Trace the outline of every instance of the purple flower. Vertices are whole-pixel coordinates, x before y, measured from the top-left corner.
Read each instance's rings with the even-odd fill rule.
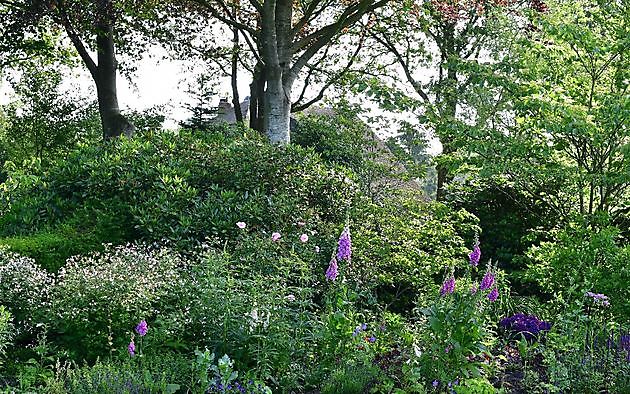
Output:
[[[300,237],[300,241],[304,243],[306,243],[307,242],[309,238],[307,234],[302,234]]]
[[[278,232],[273,232],[271,238],[273,242],[277,241],[281,238],[281,234]]]
[[[491,302],[495,302],[498,298],[499,295],[498,290],[496,287],[494,287],[487,297]]]
[[[142,320],[136,327],[135,329],[137,333],[141,336],[145,336],[148,330],[148,328],[147,324],[145,320]]]
[[[440,295],[442,296],[453,293],[455,289],[455,279],[453,275],[452,275],[446,279],[445,279],[440,290]]]
[[[335,281],[338,275],[338,266],[337,261],[333,256],[333,258],[330,262],[328,269],[327,269],[325,274],[326,278],[327,279],[331,281]]]
[[[129,344],[127,348],[128,351],[131,357],[135,356],[135,349],[136,351],[135,345],[133,341],[133,339]]]
[[[376,339],[374,336],[369,337],[367,340],[369,341],[367,342],[373,343],[377,340]]]
[[[246,227],[246,223],[241,221],[240,221],[236,223],[236,226],[240,229],[244,229]]]
[[[478,241],[474,244],[473,250],[469,255],[470,265],[476,267],[478,264],[480,260],[481,256],[481,251],[479,246],[479,242]]]
[[[495,280],[495,276],[491,271],[487,271],[484,276],[481,282],[480,289],[481,291],[490,289],[493,285]]]
[[[432,386],[435,388],[437,388],[439,385],[439,381],[437,380],[435,380],[432,382]]]
[[[349,228],[346,227],[341,234],[338,242],[337,259],[341,261],[343,260],[350,261],[351,256],[352,252],[351,247],[351,240],[350,235]]]
[[[610,302],[608,297],[606,295],[599,293],[594,293],[590,291],[586,293],[586,296],[591,297],[596,305],[601,305],[606,307],[610,306]]]
[[[551,330],[551,323],[542,321],[537,317],[533,315],[526,315],[522,313],[518,313],[509,317],[503,318],[500,322],[501,327],[516,334],[523,335],[525,339],[530,340],[538,336],[541,332],[545,332]]]

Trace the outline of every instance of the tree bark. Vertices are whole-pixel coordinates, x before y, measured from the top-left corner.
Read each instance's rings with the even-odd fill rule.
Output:
[[[453,144],[453,137],[450,130],[450,124],[456,120],[458,99],[457,72],[455,66],[451,62],[453,56],[457,56],[455,45],[455,24],[451,22],[444,27],[443,33],[442,58],[443,66],[446,65],[446,77],[442,84],[441,92],[438,105],[441,118],[438,133],[443,148],[442,155],[449,155],[455,151]],[[439,164],[436,168],[437,172],[437,184],[436,197],[437,201],[443,201],[446,196],[445,186],[452,180],[447,167],[443,164]]]
[[[276,76],[275,78],[267,80],[267,88],[265,92],[265,102],[264,127],[271,143],[283,145],[290,143],[290,120],[291,110],[290,87],[285,87],[280,76]]]
[[[240,99],[238,89],[238,79],[239,43],[239,30],[235,27],[233,27],[233,49],[231,61],[231,82],[233,97],[233,104],[235,115],[235,119],[237,123],[243,123],[243,114],[241,108]],[[239,2],[235,1],[232,10],[234,17],[238,23]]]
[[[250,128],[263,133],[264,131],[262,119],[264,111],[264,96],[266,77],[265,67],[260,63],[255,67],[252,83],[250,85],[250,105],[249,103]]]
[[[131,137],[136,129],[131,122],[121,114],[118,103],[116,77],[117,79],[117,63],[115,55],[113,32],[113,27],[110,18],[105,15],[100,15],[101,20],[97,24],[97,35],[96,40],[98,65],[94,75],[97,91],[99,110],[103,131],[103,139],[106,140],[124,135]],[[106,9],[101,12],[108,13]]]

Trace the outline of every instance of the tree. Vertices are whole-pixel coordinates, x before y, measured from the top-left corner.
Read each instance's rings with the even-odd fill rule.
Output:
[[[33,42],[33,33],[43,31],[46,27],[63,30],[72,43],[95,83],[104,140],[125,134],[131,137],[135,127],[121,112],[119,108],[116,79],[120,68],[116,55],[116,48],[132,53],[139,53],[142,49],[139,32],[146,32],[159,17],[158,3],[150,0],[137,1],[125,0],[0,0],[0,18],[4,19],[2,29],[5,34],[1,40],[3,48],[13,50],[27,46],[29,42]],[[90,50],[96,53],[96,59],[91,55]]]
[[[525,193],[565,223],[577,215],[588,220],[603,213],[618,223],[627,223],[630,216],[630,134],[629,128],[630,100],[628,89],[630,78],[630,60],[627,55],[630,44],[630,4],[626,1],[613,2],[580,0],[572,3],[563,1],[549,2],[548,13],[536,15],[529,29],[524,29],[519,41],[510,50],[510,59],[497,69],[492,85],[509,98],[509,105],[497,112],[482,127],[471,129],[465,144],[470,154],[464,161],[477,167],[482,176],[498,177]]]
[[[5,125],[0,128],[0,150],[5,151],[5,160],[14,162],[18,166],[24,162],[34,158],[46,163],[63,156],[79,144],[93,141],[98,138],[98,123],[92,114],[93,105],[81,99],[70,100],[59,90],[63,75],[53,65],[41,69],[41,64],[33,64],[21,73],[21,77],[12,84],[18,99],[2,108],[6,115]]]
[[[497,53],[494,48],[499,40],[502,20],[507,11],[516,7],[515,2],[507,0],[439,0],[425,1],[408,0],[397,3],[380,14],[369,34],[375,43],[375,53],[390,70],[389,76],[395,85],[402,83],[411,87],[419,99],[424,112],[422,116],[423,122],[431,126],[442,144],[443,150],[437,166],[437,199],[443,200],[446,184],[452,177],[448,162],[449,156],[455,153],[457,135],[467,127],[465,118],[471,118],[470,110],[475,111],[465,99],[466,92],[473,80],[479,76],[479,66],[495,61],[493,54]]]
[[[290,117],[292,110],[292,94],[295,83],[301,72],[307,69],[310,61],[326,47],[353,25],[360,21],[363,17],[388,4],[391,0],[343,0],[333,1],[317,0],[303,1],[281,0],[250,0],[246,2],[235,0],[190,0],[194,4],[200,6],[214,18],[226,24],[240,33],[255,60],[252,83],[250,87],[250,109],[251,127],[266,132],[272,143],[286,144],[290,142]]]

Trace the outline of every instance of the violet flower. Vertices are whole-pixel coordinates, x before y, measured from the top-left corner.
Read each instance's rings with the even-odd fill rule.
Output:
[[[479,241],[476,241],[475,246],[474,244],[473,250],[469,255],[470,265],[476,267],[478,266],[481,256],[481,251],[479,245]]]
[[[455,279],[453,275],[451,275],[451,276],[445,279],[440,290],[440,295],[442,296],[453,293],[455,289]]]
[[[350,261],[351,256],[352,252],[351,247],[351,241],[349,228],[346,227],[341,234],[338,243],[337,258],[339,261],[343,260]]]
[[[146,335],[148,331],[148,326],[145,320],[142,320],[136,327],[135,329],[136,331],[141,337]]]
[[[127,348],[128,351],[131,357],[135,356],[135,349],[136,351],[135,345],[133,341],[133,339],[129,344]]]
[[[487,271],[484,276],[481,282],[480,286],[480,290],[486,290],[490,289],[493,285],[495,281],[495,276],[491,271]]]
[[[338,266],[336,258],[333,257],[333,258],[330,262],[328,269],[327,269],[325,274],[326,278],[327,279],[331,281],[335,281],[338,275]]]
[[[498,298],[499,295],[497,287],[494,287],[487,297],[491,302],[495,302]]]

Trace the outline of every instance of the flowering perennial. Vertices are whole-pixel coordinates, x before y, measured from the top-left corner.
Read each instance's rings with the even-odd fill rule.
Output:
[[[487,290],[491,288],[493,285],[495,280],[495,276],[491,271],[487,271],[484,276],[481,282],[480,287],[479,289],[483,291],[483,290]]]
[[[479,245],[479,241],[476,241],[475,246],[474,244],[473,250],[469,255],[469,257],[470,265],[475,267],[478,266],[481,256],[481,251]]]
[[[500,321],[500,326],[506,330],[516,334],[521,334],[528,340],[536,338],[541,332],[548,332],[551,328],[551,323],[540,320],[537,316],[531,315],[526,315],[522,313],[518,313],[512,316],[504,318]]]
[[[499,295],[497,287],[494,287],[488,295],[487,297],[491,302],[495,302],[498,298],[498,294]]]
[[[333,257],[330,263],[325,275],[327,279],[331,281],[335,281],[338,275],[338,266],[336,258]]]
[[[147,321],[143,320],[136,326],[135,330],[140,336],[144,336],[146,335],[148,331],[148,327],[146,322]]]
[[[136,348],[134,343],[132,339],[127,348],[128,351],[131,357],[135,356],[135,352]]]
[[[587,297],[591,297],[595,303],[595,304],[605,306],[610,306],[610,304],[609,300],[607,296],[603,294],[595,293],[589,291],[586,294]]]
[[[346,227],[341,234],[338,243],[337,255],[337,259],[341,261],[345,260],[346,261],[350,261],[352,252],[351,247],[351,243],[350,232],[348,227]]]
[[[453,275],[451,273],[451,276],[445,279],[440,290],[440,295],[442,296],[453,293],[455,289],[455,279]]]

